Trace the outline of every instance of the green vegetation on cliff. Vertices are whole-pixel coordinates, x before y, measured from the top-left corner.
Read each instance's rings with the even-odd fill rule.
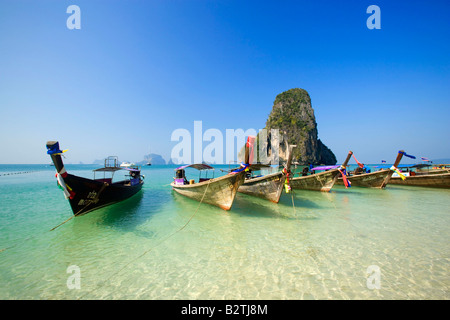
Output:
[[[311,100],[307,90],[296,88],[289,90],[277,95],[271,112],[266,123],[266,130],[278,129],[282,136],[281,144],[287,143],[298,145],[294,150],[294,159],[302,164],[336,164],[337,160],[333,152],[318,139],[317,125],[311,104]],[[284,154],[280,154],[280,158],[284,159]]]

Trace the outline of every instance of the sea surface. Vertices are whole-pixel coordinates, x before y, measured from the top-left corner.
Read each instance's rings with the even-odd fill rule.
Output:
[[[280,300],[321,299],[450,299],[450,190],[388,185],[384,190],[336,186],[328,193],[295,190],[293,194],[283,194],[279,205],[238,193],[231,210],[227,211],[186,198],[173,192],[168,184],[172,181],[174,166],[144,166],[145,183],[140,193],[125,201],[69,220],[54,230],[49,230],[73,216],[69,204],[57,186],[54,167],[47,165],[0,165],[0,299],[174,299]],[[67,172],[91,178],[94,165],[66,165]],[[189,170],[194,178],[199,174]],[[215,176],[224,174],[218,169]]]

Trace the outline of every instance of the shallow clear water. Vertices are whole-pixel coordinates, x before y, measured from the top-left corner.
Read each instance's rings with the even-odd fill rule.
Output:
[[[294,194],[284,194],[278,205],[239,193],[231,211],[226,211],[174,194],[169,185],[173,176],[173,168],[165,166],[142,167],[146,178],[142,191],[131,199],[72,219],[53,231],[49,230],[72,216],[69,205],[56,183],[53,167],[42,165],[0,165],[0,251],[0,289],[0,299],[384,299],[449,299],[450,233],[450,190],[391,186],[384,190],[337,186],[329,193],[296,190]],[[71,275],[66,269],[73,265],[79,267],[81,276],[80,289],[69,289],[66,282]],[[70,173],[90,177],[93,165],[66,165]],[[372,275],[368,266],[379,266],[379,289],[369,288],[368,281]]]

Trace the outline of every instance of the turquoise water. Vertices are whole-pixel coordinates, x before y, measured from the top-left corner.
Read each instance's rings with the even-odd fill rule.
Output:
[[[329,193],[296,190],[294,194],[284,194],[278,205],[239,193],[231,211],[226,212],[218,208],[196,202],[173,193],[169,185],[173,175],[173,168],[165,166],[142,167],[146,178],[142,191],[131,199],[72,219],[53,231],[49,230],[72,216],[69,205],[56,183],[54,168],[47,165],[0,165],[0,251],[0,290],[0,299],[305,299],[449,299],[450,233],[450,190],[391,186],[384,190],[337,186]],[[69,266],[78,266],[80,274],[80,289],[70,289],[66,282],[72,274],[67,271]],[[88,177],[96,166],[83,165],[66,165],[67,172]],[[380,270],[377,289],[367,283],[372,274],[369,266],[377,266]]]

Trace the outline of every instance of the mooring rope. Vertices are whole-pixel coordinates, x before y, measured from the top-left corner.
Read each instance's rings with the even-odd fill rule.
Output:
[[[0,249],[0,253],[7,250],[17,246],[24,242],[34,238],[36,238],[37,235],[33,235],[24,239],[18,239],[14,241],[18,241],[21,240],[21,242],[19,243],[14,244],[8,247],[6,247],[2,249]],[[46,231],[39,234],[43,234],[54,230],[60,226],[64,224],[74,218],[77,215],[72,215],[71,217],[62,222],[56,226]]]
[[[295,215],[296,213],[294,201],[294,190],[292,187],[290,191],[291,192],[291,196],[293,208],[294,214]]]
[[[181,231],[187,226],[197,213],[203,201],[209,186],[211,180],[208,180],[208,184],[207,184],[203,195],[195,211],[183,226],[167,236],[167,237],[162,239],[159,243],[156,244],[152,247],[145,251],[134,259],[125,264],[124,266],[114,273],[108,277],[108,278],[95,288],[78,298],[77,300],[79,300],[99,289],[104,286],[105,283],[118,274],[131,264],[133,263],[163,243],[176,234]]]
[[[326,196],[328,200],[332,203],[335,208],[336,209],[337,209],[336,205],[333,200],[328,197],[328,195]],[[319,176],[316,176],[316,178],[320,183],[323,189],[324,186],[321,179],[319,179]],[[323,192],[322,190],[321,192]]]
[[[90,202],[81,209],[76,213],[75,213],[70,217],[64,221],[52,228],[47,231],[42,233],[42,234],[47,232],[49,231],[53,231],[62,225],[66,223],[72,219],[77,216],[90,205],[94,202]],[[17,239],[16,241],[22,240],[21,241],[21,243],[17,243],[8,247],[6,247],[2,249],[0,249],[0,253],[7,250],[17,246],[18,245],[28,240],[35,238],[38,235],[33,235],[35,236],[31,236],[24,239]],[[107,183],[104,183],[94,200],[94,201],[97,200],[102,192],[108,185]]]
[[[76,216],[80,215],[89,205],[98,201],[100,195],[107,186],[109,186],[109,184],[105,182],[102,186],[99,191],[96,195],[94,199],[77,212],[69,218],[51,229],[49,230],[51,231],[55,230],[55,229],[69,221]]]
[[[14,244],[8,247],[6,247],[2,249],[0,249],[0,253],[12,248],[16,247],[17,246],[22,243],[23,243],[28,240],[35,238],[35,236],[31,236],[29,237],[28,237],[24,239],[18,239],[14,240],[17,241],[21,240],[21,242],[19,243]]]
[[[315,177],[315,178],[321,185],[323,189],[324,186],[322,182],[322,180],[319,175],[320,174],[316,174]],[[336,205],[333,200],[328,198],[328,197],[327,195],[327,199],[332,203],[335,208],[336,209],[337,209]],[[292,175],[295,175],[295,170],[294,168],[294,174]],[[301,174],[300,171],[299,174]],[[293,188],[292,189],[293,191]]]
[[[291,186],[291,180],[289,179],[289,175],[292,173],[293,178],[295,174],[295,168],[293,172],[289,170],[289,171],[286,170],[286,166],[282,171],[283,172],[284,182],[285,180],[284,184],[288,183],[289,189],[285,189],[291,193],[291,198],[293,207],[294,215],[296,214],[295,206],[294,201],[294,190]]]

